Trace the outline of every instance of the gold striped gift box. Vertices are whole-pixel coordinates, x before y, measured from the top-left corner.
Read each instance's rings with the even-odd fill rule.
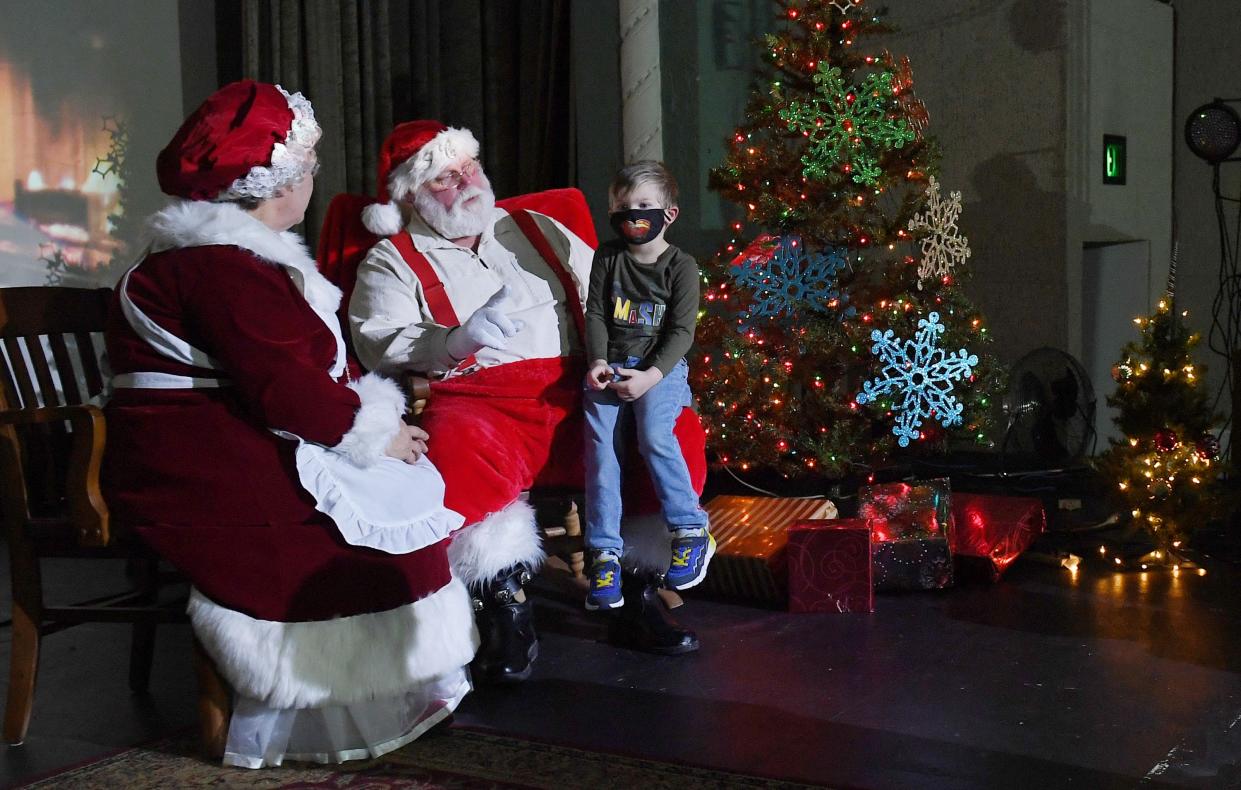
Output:
[[[787,596],[787,572],[785,554],[788,527],[799,520],[836,518],[836,506],[827,498],[804,499],[723,495],[715,497],[704,506],[710,518],[710,529],[717,542],[717,551],[701,588],[708,593],[760,602],[783,604]]]

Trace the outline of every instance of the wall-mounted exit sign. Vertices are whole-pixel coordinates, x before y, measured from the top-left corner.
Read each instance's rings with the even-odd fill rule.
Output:
[[[1103,141],[1103,183],[1123,185],[1126,183],[1127,164],[1126,155],[1126,137],[1122,136],[1105,134]]]

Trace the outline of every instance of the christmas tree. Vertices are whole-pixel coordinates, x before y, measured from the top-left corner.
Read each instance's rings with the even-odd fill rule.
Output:
[[[1183,324],[1186,313],[1178,313],[1175,304],[1175,260],[1166,293],[1153,315],[1134,319],[1141,332],[1140,340],[1126,345],[1112,373],[1118,387],[1107,403],[1120,411],[1114,421],[1125,437],[1114,441],[1099,461],[1099,469],[1112,481],[1136,524],[1151,533],[1161,559],[1174,558],[1192,527],[1205,524],[1217,511],[1218,442],[1213,432],[1218,422],[1202,386],[1206,371],[1194,363],[1192,353],[1200,338]]]
[[[704,270],[704,311],[697,334],[702,354],[694,382],[718,462],[735,469],[774,468],[787,475],[807,472],[837,477],[890,463],[896,453],[941,451],[953,436],[988,445],[992,401],[1002,374],[989,355],[986,322],[961,291],[970,247],[956,226],[961,193],[945,194],[937,180],[938,149],[926,133],[930,121],[925,106],[914,96],[911,63],[866,44],[869,39],[892,29],[858,0],[785,0],[779,3],[778,31],[765,36],[765,60],[743,122],[730,137],[726,162],[711,172],[710,187],[741,207],[745,219],[731,224],[733,239]]]

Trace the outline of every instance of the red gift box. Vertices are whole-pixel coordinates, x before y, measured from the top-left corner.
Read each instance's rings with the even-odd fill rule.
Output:
[[[788,565],[789,607],[790,612],[874,612],[870,523],[865,519],[851,519],[803,520],[789,526],[786,552]]]
[[[992,581],[998,580],[1003,573],[1046,527],[1046,518],[1041,502],[1036,498],[958,493],[953,494],[952,507],[954,527],[951,536],[951,548],[959,563],[963,558],[968,566],[970,558],[984,563]]]

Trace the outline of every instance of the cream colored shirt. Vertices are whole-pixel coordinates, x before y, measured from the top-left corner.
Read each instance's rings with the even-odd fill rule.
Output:
[[[551,358],[582,352],[584,346],[569,310],[562,282],[505,211],[497,208],[492,225],[480,237],[477,253],[452,243],[428,227],[415,213],[407,227],[416,249],[424,255],[440,279],[459,320],[463,322],[507,283],[510,295],[498,308],[526,325],[503,350],[484,348],[474,355],[480,367],[538,358]],[[436,378],[459,372],[444,344],[450,328],[434,321],[420,282],[390,240],[384,239],[371,249],[359,267],[348,313],[355,349],[362,364],[373,371],[413,370]],[[584,306],[593,252],[588,245],[559,222],[547,216],[531,212],[558,258],[566,264]]]

